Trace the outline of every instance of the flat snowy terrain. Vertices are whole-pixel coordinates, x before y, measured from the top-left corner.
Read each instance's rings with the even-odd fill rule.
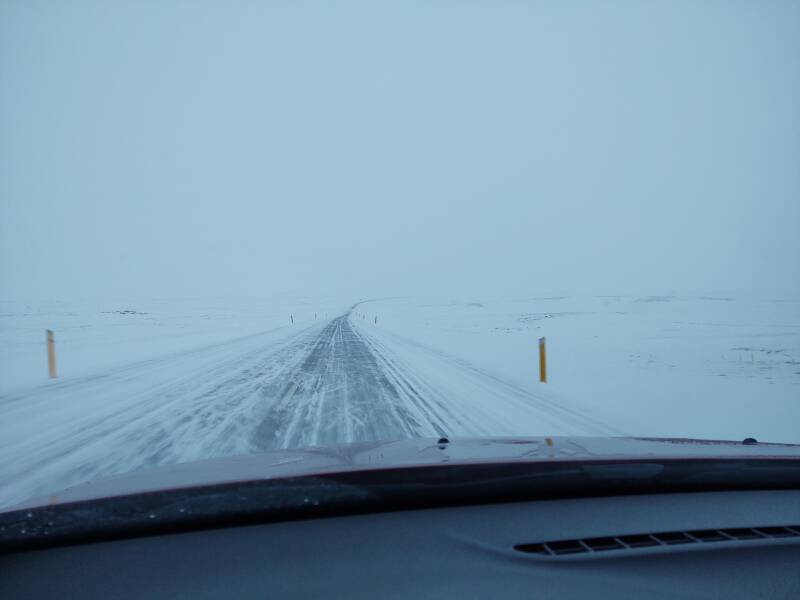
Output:
[[[283,297],[274,299],[149,301],[98,304],[72,303],[37,305],[3,302],[0,328],[0,506],[8,506],[33,495],[43,495],[86,480],[164,464],[292,447],[427,436],[586,435],[680,436],[736,439],[751,436],[775,442],[800,442],[800,301],[654,297],[473,298],[464,300],[387,299],[359,302]],[[46,380],[44,328],[55,330],[59,379]],[[548,384],[538,383],[537,337],[548,337]]]

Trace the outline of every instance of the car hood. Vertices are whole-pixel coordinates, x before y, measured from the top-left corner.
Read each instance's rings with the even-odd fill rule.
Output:
[[[671,438],[598,437],[518,437],[512,438],[466,438],[446,441],[430,438],[385,442],[359,443],[297,449],[278,450],[260,454],[212,459],[171,465],[83,483],[43,497],[34,498],[6,510],[12,510],[140,493],[228,483],[310,476],[351,471],[380,470],[455,464],[486,464],[520,462],[532,463],[560,461],[624,459],[771,458],[800,458],[800,444],[745,444],[733,441]]]

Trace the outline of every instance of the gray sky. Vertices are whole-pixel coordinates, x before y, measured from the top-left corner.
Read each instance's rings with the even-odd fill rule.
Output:
[[[589,2],[578,1],[226,2],[107,2],[4,0],[0,3],[0,298],[138,295],[257,294],[287,291],[313,294],[520,293],[561,290],[582,293],[716,291],[800,292],[800,3],[759,1]]]

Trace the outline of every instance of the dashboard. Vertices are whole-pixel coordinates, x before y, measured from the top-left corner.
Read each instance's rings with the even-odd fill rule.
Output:
[[[800,598],[800,490],[655,494],[550,500],[388,512],[231,527],[0,554],[0,598],[437,598],[775,598]]]

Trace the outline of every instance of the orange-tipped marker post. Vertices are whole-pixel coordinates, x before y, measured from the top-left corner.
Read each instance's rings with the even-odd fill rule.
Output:
[[[47,349],[48,369],[48,373],[50,378],[57,378],[56,371],[55,355],[54,344],[54,332],[48,329],[46,332]]]
[[[546,363],[546,339],[547,338],[543,337],[538,339],[539,351],[539,356],[540,382],[545,383],[547,382]]]

